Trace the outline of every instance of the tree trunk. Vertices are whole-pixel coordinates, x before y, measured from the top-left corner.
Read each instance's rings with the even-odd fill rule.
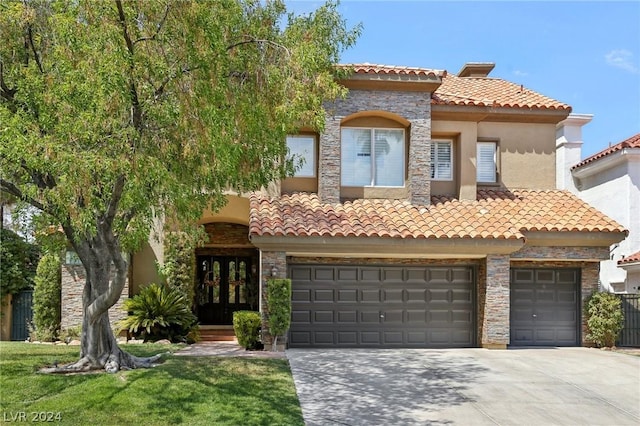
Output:
[[[109,372],[114,373],[121,369],[129,369],[150,367],[160,358],[162,354],[147,358],[136,357],[122,350],[118,345],[109,320],[108,310],[118,301],[124,287],[128,269],[127,264],[119,250],[117,243],[111,243],[116,240],[109,234],[110,230],[99,229],[98,234],[90,241],[81,242],[74,245],[86,271],[86,280],[83,293],[83,322],[82,327],[80,360],[75,363],[61,367],[45,368],[40,372],[51,373],[68,373],[103,369]],[[112,267],[114,272],[112,277]]]

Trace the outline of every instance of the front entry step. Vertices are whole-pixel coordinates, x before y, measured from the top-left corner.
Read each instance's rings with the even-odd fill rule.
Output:
[[[201,339],[201,341],[205,342],[226,341],[236,341],[236,338],[233,326],[227,325],[200,325],[199,328]]]

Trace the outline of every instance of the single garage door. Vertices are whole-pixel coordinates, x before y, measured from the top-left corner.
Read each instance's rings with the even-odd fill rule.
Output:
[[[576,346],[580,345],[579,322],[579,269],[511,269],[511,309],[510,322],[511,346]]]
[[[475,345],[474,297],[474,273],[471,267],[432,267],[292,265],[289,272],[292,279],[292,320],[289,339],[290,347],[471,347]]]

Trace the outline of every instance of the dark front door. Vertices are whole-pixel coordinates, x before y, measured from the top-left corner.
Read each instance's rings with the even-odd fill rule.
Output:
[[[198,283],[196,295],[198,316],[200,323],[206,325],[231,325],[233,320],[233,312],[240,310],[250,310],[254,304],[253,300],[257,294],[253,280],[251,257],[228,256],[197,256],[198,271],[197,275]]]
[[[24,341],[29,337],[29,332],[28,328],[33,316],[32,305],[33,289],[27,289],[13,295],[12,302],[12,317],[11,340]]]

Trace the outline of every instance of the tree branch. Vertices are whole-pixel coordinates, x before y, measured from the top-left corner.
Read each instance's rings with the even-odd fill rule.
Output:
[[[118,205],[122,196],[125,184],[125,178],[123,175],[119,175],[114,185],[111,198],[108,205],[107,209],[105,213],[105,220],[107,220],[110,226],[112,224],[116,214]]]
[[[148,37],[143,37],[139,38],[134,41],[133,42],[133,46],[134,45],[140,42],[151,40],[155,40],[157,36],[163,27],[169,12],[169,4],[167,4],[165,8],[164,14],[161,20],[156,27],[156,31],[155,32],[152,36]]]
[[[39,56],[36,49],[33,41],[33,37],[32,26],[28,24],[27,31],[28,41],[32,51],[34,55],[34,58],[39,69],[42,74],[44,74],[44,72],[42,64]]]
[[[54,213],[50,210],[43,204],[33,198],[27,196],[14,184],[4,179],[0,178],[0,188],[4,191],[9,193],[15,196],[21,200],[54,217],[55,217]]]
[[[226,50],[229,51],[237,47],[248,44],[265,44],[270,45],[285,51],[290,56],[290,50],[285,46],[267,39],[257,39],[253,37],[246,35],[244,40],[227,46]]]
[[[125,41],[128,49],[131,56],[133,56],[134,52],[134,46],[132,41],[129,35],[126,22],[126,18],[122,4],[121,0],[116,0],[115,2],[118,11],[119,19],[120,24],[122,28]]]
[[[0,59],[0,95],[7,100],[13,102],[14,100],[14,96],[18,89],[12,89],[7,86],[4,79],[4,64]]]

